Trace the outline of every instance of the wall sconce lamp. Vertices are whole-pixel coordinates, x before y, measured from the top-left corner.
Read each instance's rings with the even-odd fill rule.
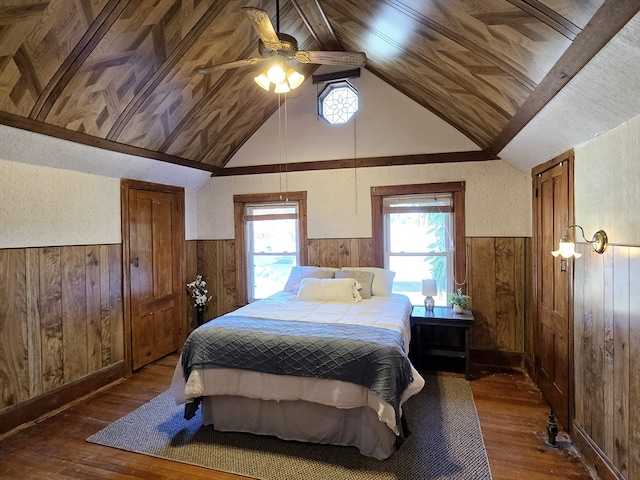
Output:
[[[433,311],[435,303],[435,301],[433,297],[437,295],[437,284],[435,279],[422,279],[422,294],[425,296],[424,303],[426,311]]]
[[[573,237],[569,236],[568,232],[569,228],[576,227],[580,229],[583,238],[585,242],[591,244],[594,251],[601,254],[606,250],[608,243],[608,239],[604,230],[598,230],[593,236],[591,241],[588,241],[585,236],[583,228],[579,225],[575,224],[576,225],[571,225],[566,228],[562,237],[560,240],[558,249],[551,252],[554,257],[561,256],[566,259],[572,256],[579,258],[582,254],[575,252],[575,241]]]

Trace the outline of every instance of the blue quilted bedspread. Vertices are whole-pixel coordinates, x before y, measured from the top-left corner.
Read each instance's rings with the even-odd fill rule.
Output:
[[[219,367],[244,369],[273,374],[332,379],[363,385],[391,404],[395,408],[398,419],[401,395],[412,380],[411,366],[405,351],[401,334],[395,331],[378,327],[344,324],[259,319],[237,316],[227,316],[213,320],[193,331],[185,343],[182,355],[182,365],[186,380],[193,369]]]

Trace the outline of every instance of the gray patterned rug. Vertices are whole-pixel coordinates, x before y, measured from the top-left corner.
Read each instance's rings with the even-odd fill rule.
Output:
[[[408,401],[404,408],[411,434],[400,449],[387,460],[381,461],[362,456],[355,448],[311,444],[285,441],[270,437],[238,433],[215,432],[211,426],[202,426],[199,415],[189,421],[182,419],[183,408],[176,406],[170,393],[166,392],[88,438],[91,442],[263,480],[306,480],[310,479],[379,480],[416,480],[439,479],[474,480],[492,479],[470,385],[466,380],[460,378],[427,376],[424,390]]]

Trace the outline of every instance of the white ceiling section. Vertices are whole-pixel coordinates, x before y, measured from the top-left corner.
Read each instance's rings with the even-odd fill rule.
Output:
[[[640,114],[640,15],[636,15],[556,96],[499,154],[501,158],[521,170],[528,172],[534,167],[578,145],[585,143],[602,133],[610,130]]]
[[[0,160],[14,161],[116,178],[125,178],[183,187],[189,191],[196,191],[210,179],[210,173],[205,171],[103,149],[3,125],[0,125]]]

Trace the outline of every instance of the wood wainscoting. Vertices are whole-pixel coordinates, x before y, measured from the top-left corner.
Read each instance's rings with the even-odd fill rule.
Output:
[[[123,332],[121,252],[121,244],[5,249],[0,249],[0,374],[1,381],[0,400],[0,433],[4,433],[24,422],[35,418],[115,380],[123,376]]]
[[[640,479],[640,294],[640,247],[610,245],[602,255],[593,252],[588,244],[577,244],[577,250],[584,256],[574,260],[575,396],[574,438],[577,448],[603,479]]]
[[[470,296],[475,319],[472,331],[471,346],[474,351],[514,353],[521,359],[525,342],[525,327],[531,303],[531,251],[532,245],[531,238],[515,237],[468,237],[466,241],[467,247],[467,270],[468,292]],[[504,354],[501,359],[507,358]]]
[[[472,363],[475,355],[483,363],[504,365],[505,357],[512,366],[521,366],[525,337],[525,319],[529,309],[531,294],[531,238],[513,237],[468,237],[466,241],[468,263],[467,279],[476,321],[471,333]],[[193,279],[197,273],[203,275],[213,299],[207,307],[204,318],[213,318],[235,309],[235,267],[234,263],[235,247],[233,240],[201,240],[187,242],[187,279]],[[371,238],[309,239],[307,243],[309,264],[313,265],[334,267],[353,266],[369,266],[373,264],[373,244]],[[189,307],[189,315],[193,316],[193,308]]]

